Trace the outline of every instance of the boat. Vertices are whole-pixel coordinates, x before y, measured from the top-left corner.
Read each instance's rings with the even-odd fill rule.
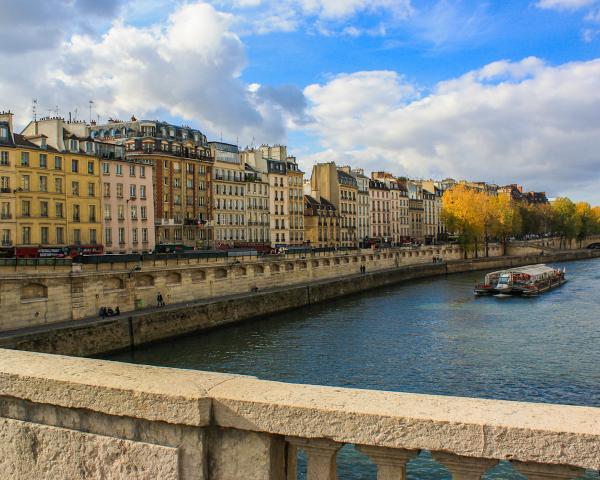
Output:
[[[476,284],[474,291],[475,295],[488,295],[492,294],[504,297],[512,295],[535,296],[562,285],[568,280],[565,278],[566,269],[563,270],[542,264],[538,264],[508,269],[489,273],[485,277],[483,283]]]

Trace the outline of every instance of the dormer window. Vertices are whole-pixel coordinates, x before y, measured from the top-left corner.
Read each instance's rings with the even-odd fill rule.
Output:
[[[72,151],[78,151],[79,147],[79,141],[77,140],[71,139],[69,143],[70,149]]]
[[[3,139],[8,139],[9,137],[9,132],[8,128],[3,126],[4,127],[0,127],[0,138]]]

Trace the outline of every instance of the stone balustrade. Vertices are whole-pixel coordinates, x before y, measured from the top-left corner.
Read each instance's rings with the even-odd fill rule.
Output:
[[[251,377],[134,365],[0,349],[0,443],[3,449],[0,466],[4,476],[15,480],[37,478],[101,479],[260,480],[294,480],[299,477],[298,451],[305,452],[307,480],[336,480],[336,455],[345,444],[352,444],[376,465],[378,480],[403,480],[412,459],[426,450],[451,473],[454,480],[476,480],[500,461],[508,460],[528,480],[577,478],[586,469],[597,470],[600,466],[600,409],[594,408],[411,394],[289,384],[261,380]]]

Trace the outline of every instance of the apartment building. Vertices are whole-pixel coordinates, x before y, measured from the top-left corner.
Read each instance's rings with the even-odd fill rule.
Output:
[[[247,241],[252,245],[270,246],[270,240],[269,197],[269,185],[268,181],[261,172],[246,163],[245,168],[246,200]]]
[[[338,212],[333,204],[323,197],[308,195],[304,195],[305,203],[304,219],[305,229],[305,237],[309,245],[316,248],[333,247],[340,247],[340,217]]]
[[[342,170],[351,175],[356,179],[358,192],[357,193],[357,238],[360,247],[367,247],[369,244],[369,239],[371,235],[371,202],[369,192],[369,183],[370,179],[364,174],[364,170],[359,168],[353,169],[350,167],[342,167]]]
[[[371,232],[370,236],[373,241],[380,243],[387,243],[391,242],[390,229],[390,190],[383,181],[375,180],[371,179],[369,183],[369,191],[371,218]]]

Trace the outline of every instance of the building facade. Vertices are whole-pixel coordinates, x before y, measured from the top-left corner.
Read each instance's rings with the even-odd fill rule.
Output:
[[[110,253],[141,253],[154,251],[155,247],[153,164],[130,158],[126,160],[123,156],[101,160],[102,203],[103,237],[105,252]]]
[[[357,193],[357,203],[356,201],[357,213],[356,217],[357,223],[357,228],[356,233],[359,245],[366,248],[369,244],[369,239],[371,235],[371,204],[369,192],[369,177],[366,176],[363,169],[353,169],[349,167],[342,167],[342,170],[351,175],[356,179],[358,192]]]
[[[211,229],[212,221],[211,202],[213,161],[206,138],[201,132],[186,126],[177,126],[163,122],[147,120],[138,120],[134,117],[129,121],[112,120],[102,125],[91,124],[90,135],[94,138],[106,143],[114,143],[125,147],[127,159],[139,165],[152,165],[154,200],[155,232],[156,244],[163,245],[183,244],[188,247],[199,248],[208,248],[212,242],[213,233]]]
[[[238,146],[221,142],[210,142],[211,153],[214,159],[213,178],[213,198],[212,207],[214,219],[214,231],[215,237],[214,246],[218,248],[233,247],[247,243],[246,220],[246,170],[239,153]]]
[[[31,121],[20,135],[12,133],[12,138],[15,149],[11,165],[15,170],[15,184],[14,193],[16,246],[36,245],[41,247],[70,246],[90,247],[90,252],[98,253],[102,250],[94,247],[101,245],[101,199],[98,151],[95,142],[89,137],[86,124],[82,122],[68,122],[58,117]]]
[[[409,199],[409,221],[411,241],[419,244],[423,244],[425,240],[424,235],[424,204],[422,187],[419,182],[409,180],[407,183]]]
[[[389,189],[385,183],[381,181],[371,179],[369,185],[370,208],[371,214],[371,238],[373,242],[386,244],[391,242],[390,231],[390,193]]]
[[[334,205],[323,197],[317,198],[310,195],[304,195],[305,203],[304,219],[305,229],[305,235],[308,245],[315,248],[336,247],[340,247],[340,217]]]
[[[270,237],[269,198],[269,184],[261,172],[247,164],[245,165],[246,195],[246,209],[247,231],[246,237],[250,245],[270,246]]]

